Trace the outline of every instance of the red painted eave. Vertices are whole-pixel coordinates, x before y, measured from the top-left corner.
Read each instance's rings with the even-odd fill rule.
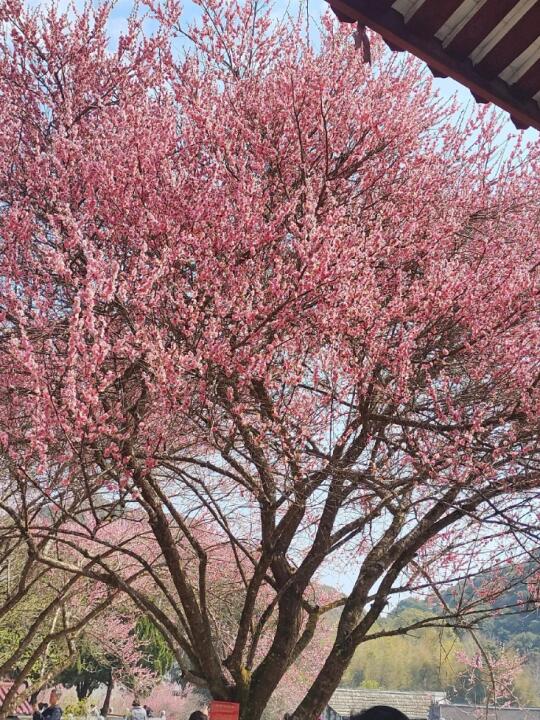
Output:
[[[25,700],[17,707],[14,713],[16,715],[32,715],[33,711],[31,704]],[[2,704],[5,698],[7,693],[11,687],[11,682],[0,682],[0,705]]]

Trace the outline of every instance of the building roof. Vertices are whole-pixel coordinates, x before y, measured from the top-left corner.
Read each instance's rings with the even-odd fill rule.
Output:
[[[488,707],[486,712],[486,706],[460,705],[441,703],[436,710],[436,716],[441,720],[540,720],[540,708],[504,708]]]
[[[509,112],[516,127],[523,128],[530,126],[540,129],[540,0],[328,0],[339,19],[346,22],[357,22],[381,34],[391,48],[398,51],[407,50],[424,60],[435,76],[449,76],[468,87],[478,102],[492,102]]]
[[[431,706],[446,699],[445,694],[440,692],[408,692],[373,690],[358,688],[354,689],[344,688],[338,688],[332,696],[329,705],[336,713],[343,717],[348,717],[368,708],[378,705],[388,705],[396,708],[403,712],[412,720],[428,720]]]

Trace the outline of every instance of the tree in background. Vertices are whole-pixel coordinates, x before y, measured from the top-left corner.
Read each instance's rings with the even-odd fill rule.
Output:
[[[66,687],[75,687],[78,701],[84,700],[90,697],[92,693],[102,685],[107,685],[112,673],[112,662],[110,662],[99,654],[95,653],[94,648],[82,646],[78,651],[75,662],[58,676],[58,681]]]
[[[378,628],[376,623],[392,595],[427,588],[438,593],[454,578],[521,561],[536,544],[539,478],[538,153],[499,153],[496,121],[487,113],[456,125],[453,107],[442,104],[416,62],[389,57],[375,46],[372,66],[364,64],[347,32],[325,19],[316,49],[305,40],[299,23],[275,24],[261,2],[205,2],[199,24],[185,26],[175,1],[150,6],[150,36],[135,14],[112,51],[107,34],[110,6],[61,14],[57,9],[27,10],[16,0],[2,0],[0,14],[4,29],[0,65],[0,442],[6,459],[5,485],[64,519],[45,525],[25,500],[18,534],[40,566],[93,580],[129,598],[165,636],[187,681],[207,687],[213,698],[240,700],[243,720],[258,720],[287,672],[316,642],[321,618],[337,604],[343,606],[336,632],[294,714],[298,720],[318,717],[360,644],[428,627],[471,627],[486,614],[485,597],[503,592],[499,582],[483,589],[483,594],[399,628]],[[328,599],[317,590],[327,568],[355,575],[347,596]],[[123,532],[113,549],[107,531],[119,516]],[[0,509],[9,515],[15,502],[2,491]]]
[[[156,684],[171,670],[174,659],[169,647],[148,619],[136,612],[134,607],[117,607],[110,609],[100,617],[99,627],[88,625],[77,645],[77,656],[74,663],[56,677],[56,681],[67,687],[75,687],[78,701],[86,700],[102,685],[106,686],[109,697],[104,700],[103,709],[107,710],[114,684],[118,682],[137,693],[147,693],[152,686]]]
[[[67,573],[58,567],[45,566],[35,558],[39,548],[45,545],[57,561],[73,560],[73,554],[61,554],[61,545],[52,546],[51,529],[61,530],[66,519],[62,514],[51,510],[49,499],[43,505],[31,488],[15,485],[8,469],[4,468],[5,511],[0,533],[3,572],[0,578],[2,594],[0,605],[0,676],[11,680],[12,684],[3,701],[0,712],[5,717],[23,699],[31,698],[33,702],[43,688],[57,682],[76,685],[79,700],[86,698],[101,683],[108,684],[110,691],[115,678],[133,687],[144,689],[152,685],[158,676],[149,667],[149,642],[137,634],[137,622],[141,615],[136,606],[118,590],[88,578],[79,566],[76,572]],[[30,516],[33,520],[33,538],[21,532],[21,527]],[[77,514],[78,523],[84,515]],[[115,536],[108,538],[114,544]]]
[[[29,698],[35,699],[42,688],[53,683],[60,673],[74,661],[77,655],[77,643],[83,631],[88,632],[97,618],[105,614],[115,595],[105,586],[102,593],[96,592],[87,578],[74,575],[68,578],[62,573],[42,567],[36,572],[28,558],[19,565],[20,572],[12,575],[13,588],[8,592],[0,608],[0,677],[11,679],[12,683],[3,700],[0,710],[0,714],[4,717],[20,704],[21,700]],[[17,566],[17,558],[10,555],[12,569]]]

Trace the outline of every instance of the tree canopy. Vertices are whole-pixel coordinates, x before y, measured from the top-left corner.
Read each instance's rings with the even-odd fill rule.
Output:
[[[503,582],[489,582],[457,606],[443,603],[438,614],[395,629],[376,625],[390,598],[404,590],[442,592],[452,580],[527,559],[538,541],[540,354],[538,312],[539,156],[535,147],[500,153],[496,118],[488,112],[456,121],[455,107],[438,99],[419,62],[389,56],[374,42],[371,64],[364,62],[347,30],[325,18],[317,44],[305,37],[303,21],[276,23],[264,2],[207,0],[200,19],[186,24],[175,0],[148,4],[146,21],[135,12],[113,48],[108,35],[110,4],[63,12],[57,7],[27,8],[18,0],[0,0],[0,81],[0,504],[7,543],[22,543],[33,563],[74,583],[85,579],[133,603],[165,637],[186,680],[207,688],[214,698],[240,700],[243,720],[257,720],[289,673],[302,672],[308,689],[289,699],[296,720],[318,717],[360,644],[427,627],[471,627],[486,614],[485,598],[502,594]],[[328,567],[354,575],[352,590],[344,596],[327,592],[320,583]],[[338,627],[329,635],[323,617],[341,606]]]

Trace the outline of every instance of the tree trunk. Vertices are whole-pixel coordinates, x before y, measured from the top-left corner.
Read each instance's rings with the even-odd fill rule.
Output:
[[[9,715],[20,705],[30,692],[29,700],[33,704],[37,703],[38,694],[56,677],[75,660],[74,654],[65,657],[64,663],[50,670],[45,676],[40,678],[39,685],[33,685],[29,686],[27,680],[29,669],[35,660],[31,658],[28,664],[21,669],[18,676],[13,681],[12,685],[7,692],[3,702],[0,706],[0,720],[4,720]],[[19,688],[24,685],[28,692],[20,691]]]
[[[321,716],[333,693],[338,686],[355,650],[354,642],[338,648],[329,655],[317,680],[311,687],[293,714],[294,720],[315,720]]]
[[[109,710],[112,693],[114,686],[114,681],[112,671],[110,668],[109,673],[109,678],[108,678],[106,694],[104,699],[103,706],[101,709],[101,714],[105,719],[109,713]]]
[[[76,691],[78,700],[81,701],[87,699],[92,693],[95,688],[98,687],[99,683],[96,683],[94,679],[90,677],[90,678],[87,677],[82,679],[75,684]]]
[[[20,678],[16,678],[7,692],[2,702],[0,702],[0,720],[5,720],[9,715],[14,714],[16,707],[22,702],[23,698],[21,695],[19,688],[22,682]],[[31,694],[30,701],[32,704],[36,702],[39,691],[39,689]]]
[[[285,593],[279,604],[279,611],[277,627],[272,645],[267,655],[252,676],[246,701],[241,709],[241,720],[259,720],[288,666],[298,640],[300,619],[301,597],[294,588],[289,592]]]

